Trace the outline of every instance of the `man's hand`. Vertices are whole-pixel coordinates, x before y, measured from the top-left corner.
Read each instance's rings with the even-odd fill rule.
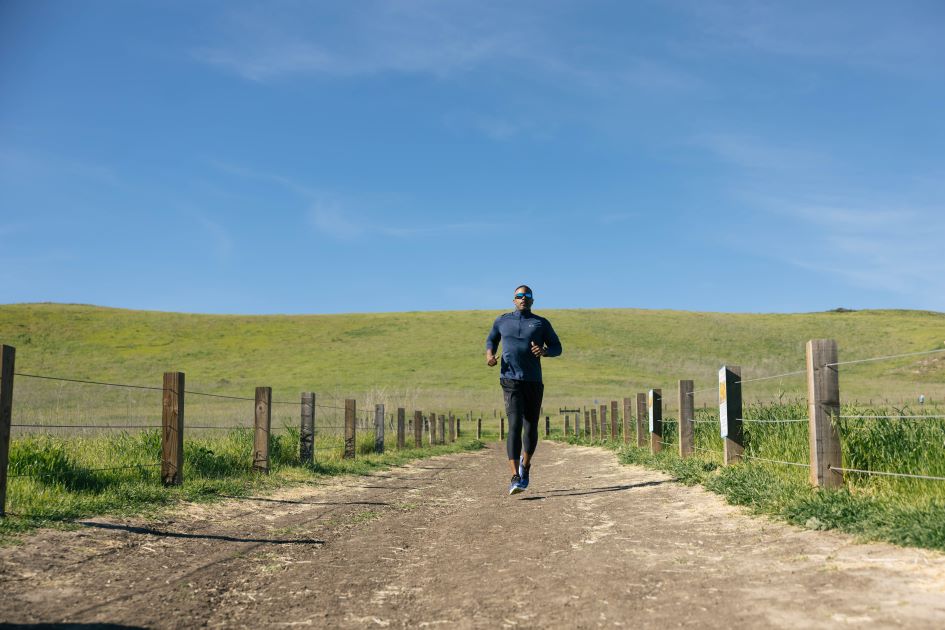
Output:
[[[489,367],[493,367],[497,364],[497,360],[493,352],[490,350],[486,352],[486,362]]]
[[[531,351],[533,355],[537,358],[544,356],[545,352],[544,348],[537,346],[534,341],[531,342]]]

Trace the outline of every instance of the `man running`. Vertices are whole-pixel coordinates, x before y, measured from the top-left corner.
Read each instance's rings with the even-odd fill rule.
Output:
[[[495,321],[486,341],[486,364],[491,367],[497,365],[496,352],[501,341],[503,346],[501,359],[500,382],[503,391],[509,424],[507,448],[512,478],[509,490],[510,495],[524,491],[528,487],[529,481],[531,460],[536,448],[538,439],[538,426],[543,394],[541,366],[541,356],[556,357],[562,353],[562,346],[549,320],[532,313],[533,293],[527,285],[520,285],[515,291],[513,302],[516,311],[501,315]],[[524,432],[524,454],[523,449],[523,428]]]

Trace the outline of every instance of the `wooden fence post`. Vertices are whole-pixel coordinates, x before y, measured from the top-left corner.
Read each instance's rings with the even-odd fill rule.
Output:
[[[729,465],[742,460],[743,445],[742,410],[741,377],[741,368],[737,366],[723,366],[719,371],[719,400],[721,436],[724,443],[724,465]]]
[[[591,427],[592,439],[596,441],[598,439],[600,428],[598,424],[597,411],[596,407],[590,410],[591,418]]]
[[[385,417],[386,417],[384,404],[375,404],[375,437],[374,452],[377,454],[383,454],[385,447]]]
[[[661,389],[650,389],[648,393],[648,406],[650,437],[650,445],[651,453],[655,454],[662,450],[662,442],[663,438],[662,431],[662,408]]]
[[[550,417],[546,415],[545,420],[545,436],[546,438],[550,436]]]
[[[843,483],[842,471],[834,470],[842,466],[842,451],[838,433],[833,421],[840,413],[839,377],[838,372],[838,353],[836,340],[816,339],[808,341],[806,348],[808,391],[810,459],[810,482],[815,486],[830,488],[842,487]]]
[[[638,393],[636,399],[637,403],[636,432],[637,446],[642,448],[646,446],[646,437],[644,429],[644,419],[647,415],[647,395],[644,393]]]
[[[311,392],[306,392],[301,394],[301,416],[300,439],[300,461],[304,464],[313,462],[314,458],[314,432],[315,410],[315,394]]]
[[[500,416],[500,441],[504,441],[505,439],[505,420],[504,416]]]
[[[439,440],[438,444],[446,444],[446,416],[440,413],[439,418],[439,425],[438,430],[439,434],[438,436]]]
[[[3,345],[0,348],[0,516],[5,516],[5,505],[7,490],[7,483],[12,416],[13,390],[15,371],[15,347]]]
[[[437,443],[436,432],[436,413],[430,413],[427,420],[429,432],[429,444],[434,447]]]
[[[271,387],[257,387],[255,394],[255,424],[254,443],[253,470],[268,474],[270,465],[270,455],[269,442],[271,427]]]
[[[356,401],[353,399],[345,399],[345,431],[343,459],[355,458],[356,454],[356,423],[357,419],[356,412]]]
[[[476,439],[481,441],[482,437],[482,419],[480,416],[477,421],[477,437]]]
[[[584,438],[587,439],[592,436],[592,432],[590,418],[590,411],[586,409],[584,411]]]
[[[623,397],[623,440],[625,445],[629,444],[630,428],[630,420],[632,416],[632,399],[628,397]]]
[[[161,471],[162,483],[166,486],[181,485],[183,480],[183,443],[184,421],[184,401],[185,377],[183,372],[164,372],[162,406],[162,460]]]
[[[607,442],[609,430],[608,425],[608,412],[607,405],[600,405],[600,427],[601,441]]]
[[[692,380],[679,380],[678,401],[679,416],[678,419],[678,432],[679,452],[680,458],[686,458],[692,455],[694,444],[694,399],[693,394],[694,388],[694,384]]]
[[[397,408],[397,449],[405,449],[405,432],[406,426],[405,408]]]
[[[449,430],[449,442],[451,443],[455,442],[456,438],[456,424],[455,426],[456,419],[453,413],[450,413],[448,418]]]
[[[619,430],[618,423],[618,401],[611,401],[611,411],[610,415],[611,425],[611,439],[616,442],[618,437]]]
[[[422,448],[422,443],[423,421],[422,411],[418,410],[415,410],[413,423],[415,448]]]

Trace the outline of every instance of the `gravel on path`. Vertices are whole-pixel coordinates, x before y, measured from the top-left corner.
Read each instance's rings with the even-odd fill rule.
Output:
[[[537,452],[529,491],[509,498],[505,450],[494,444],[481,451],[434,457],[373,475],[340,478],[288,489],[271,496],[181,507],[159,520],[87,518],[78,531],[44,530],[0,551],[1,622],[11,623],[111,624],[155,628],[242,626],[531,628],[665,627],[945,628],[945,554],[881,544],[860,544],[840,533],[806,530],[748,515],[704,489],[677,484],[663,473],[617,463],[612,451],[543,441]]]

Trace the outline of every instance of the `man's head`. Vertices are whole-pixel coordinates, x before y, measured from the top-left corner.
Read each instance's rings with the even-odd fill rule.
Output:
[[[521,285],[516,288],[513,298],[513,303],[518,311],[530,310],[534,300],[531,288],[526,285]]]

